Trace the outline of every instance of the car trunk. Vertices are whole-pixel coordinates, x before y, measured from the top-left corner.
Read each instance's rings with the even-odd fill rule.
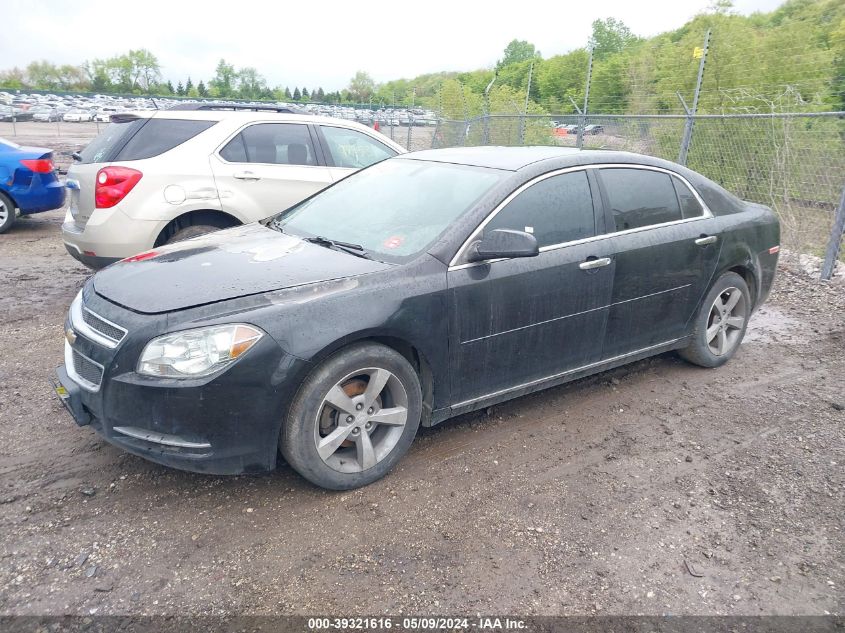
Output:
[[[69,211],[77,227],[82,231],[95,208],[95,189],[97,173],[103,168],[109,166],[121,150],[136,133],[145,125],[149,118],[129,114],[112,116],[112,121],[90,144],[74,156],[75,160],[68,170],[67,181]]]

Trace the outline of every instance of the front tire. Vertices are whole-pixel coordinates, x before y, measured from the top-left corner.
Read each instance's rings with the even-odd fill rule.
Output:
[[[680,356],[691,363],[708,368],[720,367],[734,356],[744,336],[752,309],[751,293],[744,279],[736,273],[728,272],[718,278],[705,298],[696,317],[692,334],[688,347],[679,351]]]
[[[0,234],[6,232],[14,223],[16,219],[16,211],[15,206],[6,194],[0,193]]]
[[[339,351],[313,370],[300,388],[292,404],[280,436],[280,449],[287,462],[304,477],[316,485],[333,490],[345,490],[363,486],[382,478],[408,450],[419,427],[422,409],[422,399],[419,378],[413,367],[401,354],[386,346],[374,343],[359,343]]]

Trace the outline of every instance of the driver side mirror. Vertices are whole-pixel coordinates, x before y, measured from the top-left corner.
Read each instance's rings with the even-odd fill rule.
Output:
[[[522,231],[506,229],[495,229],[483,235],[481,239],[475,242],[470,246],[467,258],[469,262],[477,262],[491,259],[533,257],[539,255],[539,250],[536,238],[532,234]]]

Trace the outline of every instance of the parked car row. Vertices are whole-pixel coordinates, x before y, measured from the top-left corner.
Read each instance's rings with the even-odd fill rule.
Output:
[[[32,120],[46,122],[61,120],[69,122],[95,121],[108,123],[110,115],[132,111],[149,111],[169,108],[175,105],[203,103],[210,100],[184,100],[140,97],[124,98],[105,95],[92,95],[61,96],[50,94],[13,94],[0,91],[0,115],[0,120],[12,120],[13,115],[16,121]],[[261,102],[253,105],[262,106],[272,105],[294,107],[310,114],[359,122],[372,127],[377,122],[381,125],[404,126],[435,126],[439,117],[432,111],[421,108],[371,108],[309,103],[282,103],[269,104]],[[242,102],[222,101],[232,105],[249,105]],[[35,116],[38,112],[54,112],[55,114]],[[4,105],[15,110],[3,111]],[[85,111],[91,116],[86,119]]]
[[[554,125],[556,133],[567,135],[570,134],[577,134],[580,126],[577,124],[559,124]],[[603,134],[605,131],[603,126],[595,124],[584,125],[583,132],[586,135],[594,135]]]

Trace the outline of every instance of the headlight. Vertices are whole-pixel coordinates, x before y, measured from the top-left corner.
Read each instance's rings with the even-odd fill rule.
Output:
[[[174,378],[195,378],[209,375],[216,372],[230,364],[245,353],[263,336],[263,332],[255,327],[243,324],[233,324],[188,330],[166,335],[153,339],[145,346],[138,364],[138,373],[151,376]]]

